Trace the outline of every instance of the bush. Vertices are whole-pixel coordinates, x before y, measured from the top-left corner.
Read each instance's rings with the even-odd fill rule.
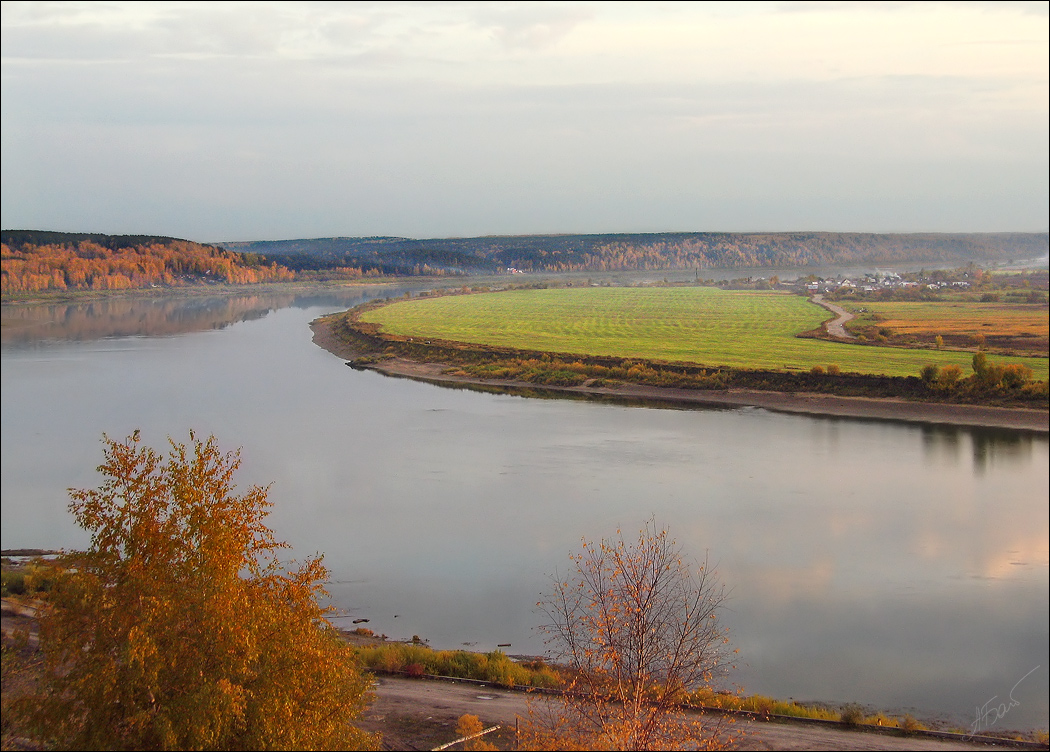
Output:
[[[940,369],[936,364],[928,364],[923,366],[920,372],[920,377],[923,382],[928,385],[933,385],[937,383],[939,375]]]
[[[864,723],[865,715],[863,708],[859,704],[851,703],[843,706],[840,715],[840,721],[848,725],[855,726]]]
[[[927,729],[925,725],[921,723],[908,713],[903,720],[900,727],[909,733]]]
[[[11,595],[22,595],[26,592],[25,581],[25,574],[21,572],[14,572],[4,571],[2,574],[2,586],[1,584],[3,598]]]
[[[405,666],[404,670],[405,674],[411,678],[422,678],[426,675],[425,667],[419,663],[410,663]]]
[[[937,385],[943,389],[949,389],[953,388],[962,376],[962,370],[958,365],[950,364],[941,368],[937,380]]]
[[[1032,369],[1025,365],[1021,364],[1006,364],[1002,369],[1001,383],[1004,387],[1016,389],[1023,386],[1032,380],[1033,373]]]

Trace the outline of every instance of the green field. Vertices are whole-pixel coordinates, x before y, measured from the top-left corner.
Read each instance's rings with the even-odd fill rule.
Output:
[[[677,288],[563,288],[447,296],[400,301],[363,313],[361,321],[378,323],[385,333],[565,353],[606,355],[758,369],[808,370],[815,365],[837,364],[845,372],[907,376],[916,376],[924,364],[958,365],[969,373],[972,353],[865,346],[796,338],[796,334],[814,329],[832,314],[797,295],[777,292],[729,291],[704,287]],[[1046,379],[1048,371],[1046,358],[995,358],[996,362],[1021,362],[1033,369],[1036,379]]]

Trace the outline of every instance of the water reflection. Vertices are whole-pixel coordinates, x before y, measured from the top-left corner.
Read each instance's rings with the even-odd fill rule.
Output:
[[[983,473],[993,466],[1003,466],[1018,465],[1030,460],[1032,453],[1034,437],[1030,434],[1020,432],[998,431],[991,429],[982,429],[971,432],[974,467],[978,473]]]
[[[955,427],[949,426],[927,424],[920,427],[924,453],[928,461],[934,462],[955,465],[962,461],[963,444],[966,432]]]
[[[1022,466],[1031,462],[1035,445],[1045,439],[1034,433],[990,428],[962,427],[939,425],[921,425],[924,455],[930,462],[961,467],[968,457],[971,461],[965,468],[982,475],[993,466],[1007,467]]]
[[[376,285],[332,288],[321,291],[237,294],[214,296],[187,293],[179,297],[135,297],[104,299],[87,302],[10,305],[3,305],[0,340],[4,346],[25,345],[42,341],[87,341],[105,338],[167,336],[223,329],[235,323],[261,319],[273,311],[285,308],[310,308],[320,306],[353,306],[378,296],[396,296],[413,287]]]

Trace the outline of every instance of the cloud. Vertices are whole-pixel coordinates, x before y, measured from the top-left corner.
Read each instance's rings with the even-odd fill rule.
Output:
[[[480,6],[475,13],[475,23],[480,27],[489,31],[500,44],[511,49],[539,49],[553,46],[569,34],[579,25],[595,16],[594,11],[582,6],[568,6],[543,3],[513,3]]]
[[[3,212],[5,222],[48,226],[47,216],[165,223],[164,228],[138,230],[203,237],[252,237],[251,217],[274,236],[325,234],[442,234],[652,229],[1041,229],[1047,224],[1047,29],[1030,11],[923,4],[783,13],[783,5],[423,3],[5,4],[2,25]],[[981,40],[1018,40],[1028,36],[1034,44],[982,44]]]

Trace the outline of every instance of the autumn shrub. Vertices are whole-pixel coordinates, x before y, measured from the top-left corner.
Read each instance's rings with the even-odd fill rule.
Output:
[[[962,377],[962,370],[958,365],[950,364],[941,368],[937,377],[936,385],[942,389],[953,389]]]
[[[1005,388],[1014,389],[1022,387],[1032,379],[1033,373],[1031,368],[1022,364],[1013,363],[1002,366],[1002,374],[1000,382]]]
[[[865,719],[865,713],[863,708],[859,704],[851,703],[843,706],[839,716],[842,723],[853,726],[862,724]]]
[[[821,365],[814,365],[810,370],[811,373],[815,375],[823,375],[825,371]]]
[[[413,662],[406,665],[404,669],[404,673],[411,678],[423,678],[426,673],[425,668],[422,664]]]
[[[498,749],[496,746],[486,741],[480,736],[484,729],[483,725],[477,716],[469,714],[465,714],[458,719],[456,730],[457,736],[461,738],[467,737],[463,749],[469,752],[485,752]]]
[[[552,370],[539,372],[532,375],[529,381],[540,385],[561,386],[578,386],[588,379],[586,376],[564,368],[560,368]]]
[[[253,486],[236,495],[232,477],[240,464],[238,452],[221,453],[213,436],[202,442],[191,432],[189,445],[171,441],[167,456],[141,445],[138,431],[123,442],[104,437],[103,481],[97,489],[71,489],[69,508],[78,524],[91,533],[90,549],[65,554],[53,565],[58,575],[39,619],[43,662],[39,687],[19,700],[18,715],[46,749],[265,749],[376,748],[379,739],[351,725],[372,694],[354,655],[324,618],[328,610],[319,604],[329,574],[318,557],[290,569],[275,557],[283,545],[263,522],[269,511],[268,488]]]
[[[835,364],[829,364],[827,367],[827,373],[830,375],[841,375],[841,369],[839,365]]]
[[[904,717],[904,718],[900,725],[906,732],[910,733],[918,731],[926,730],[927,727],[909,714]]]

